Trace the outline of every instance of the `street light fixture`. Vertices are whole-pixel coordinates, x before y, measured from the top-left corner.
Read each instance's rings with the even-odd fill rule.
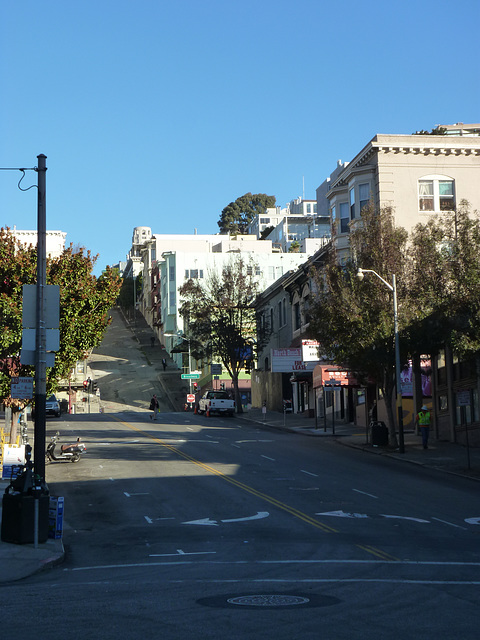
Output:
[[[396,384],[396,399],[399,434],[399,453],[405,453],[403,419],[402,397],[401,384],[401,372],[400,351],[398,321],[397,295],[396,282],[396,276],[392,273],[392,284],[389,283],[377,273],[373,270],[369,269],[363,269],[359,267],[357,273],[357,278],[362,282],[365,273],[372,273],[376,276],[392,291],[393,295],[394,328],[395,344]]]

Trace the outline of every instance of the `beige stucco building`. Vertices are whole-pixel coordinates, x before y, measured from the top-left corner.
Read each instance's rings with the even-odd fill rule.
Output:
[[[337,247],[340,253],[347,253],[349,244],[348,237],[351,226],[360,216],[360,211],[372,198],[376,207],[388,206],[392,208],[396,225],[411,231],[417,223],[426,223],[430,217],[445,211],[453,211],[461,200],[468,200],[473,209],[480,209],[479,171],[480,167],[480,137],[445,135],[391,135],[377,134],[364,148],[331,179],[327,193],[332,220],[335,227]]]

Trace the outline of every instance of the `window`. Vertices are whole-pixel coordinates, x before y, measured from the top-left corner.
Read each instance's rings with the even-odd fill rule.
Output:
[[[340,233],[348,233],[349,229],[350,213],[349,203],[340,203]]]
[[[270,222],[270,218],[260,218],[260,224],[269,224]]]
[[[311,212],[311,205],[312,204],[308,203],[306,205],[306,210],[309,215]]]
[[[196,269],[188,270],[189,269],[185,270],[185,279],[196,279],[200,278],[201,280],[204,276],[203,275],[203,271],[201,268],[200,270]]]
[[[313,212],[316,213],[317,213],[317,203],[314,203],[313,208]]]
[[[174,266],[170,266],[169,271],[169,279],[170,281],[174,281],[175,279],[175,268]]]
[[[268,266],[268,279],[273,281],[274,279],[275,281],[275,267],[273,266]]]
[[[274,331],[274,313],[273,306],[270,310],[270,330],[273,331]]]
[[[419,180],[419,211],[451,211],[455,208],[454,185],[454,181],[449,179],[436,178],[432,177],[427,179]]]
[[[355,217],[355,193],[354,188],[351,188],[349,192],[350,206],[350,217],[352,221]]]
[[[300,303],[298,302],[296,303],[295,303],[293,307],[294,321],[294,330],[297,330],[301,328],[301,322]]]
[[[370,198],[370,187],[368,183],[366,184],[360,184],[359,187],[359,199],[360,213],[364,207],[368,206]]]

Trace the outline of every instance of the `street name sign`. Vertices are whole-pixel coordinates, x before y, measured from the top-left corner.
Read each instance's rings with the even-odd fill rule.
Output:
[[[181,379],[198,379],[200,378],[200,374],[198,373],[190,373],[188,374],[181,374]]]

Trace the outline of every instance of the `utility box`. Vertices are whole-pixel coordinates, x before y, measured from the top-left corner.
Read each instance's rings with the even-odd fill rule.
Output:
[[[38,542],[42,543],[47,542],[49,526],[49,495],[41,495],[37,498],[31,495],[27,495],[22,493],[4,493],[2,503],[1,541],[19,544],[34,543],[35,509],[35,500],[38,499]]]
[[[49,530],[48,534],[49,538],[57,539],[61,539],[63,535],[63,525],[64,503],[64,497],[55,497],[51,496],[49,503]]]

